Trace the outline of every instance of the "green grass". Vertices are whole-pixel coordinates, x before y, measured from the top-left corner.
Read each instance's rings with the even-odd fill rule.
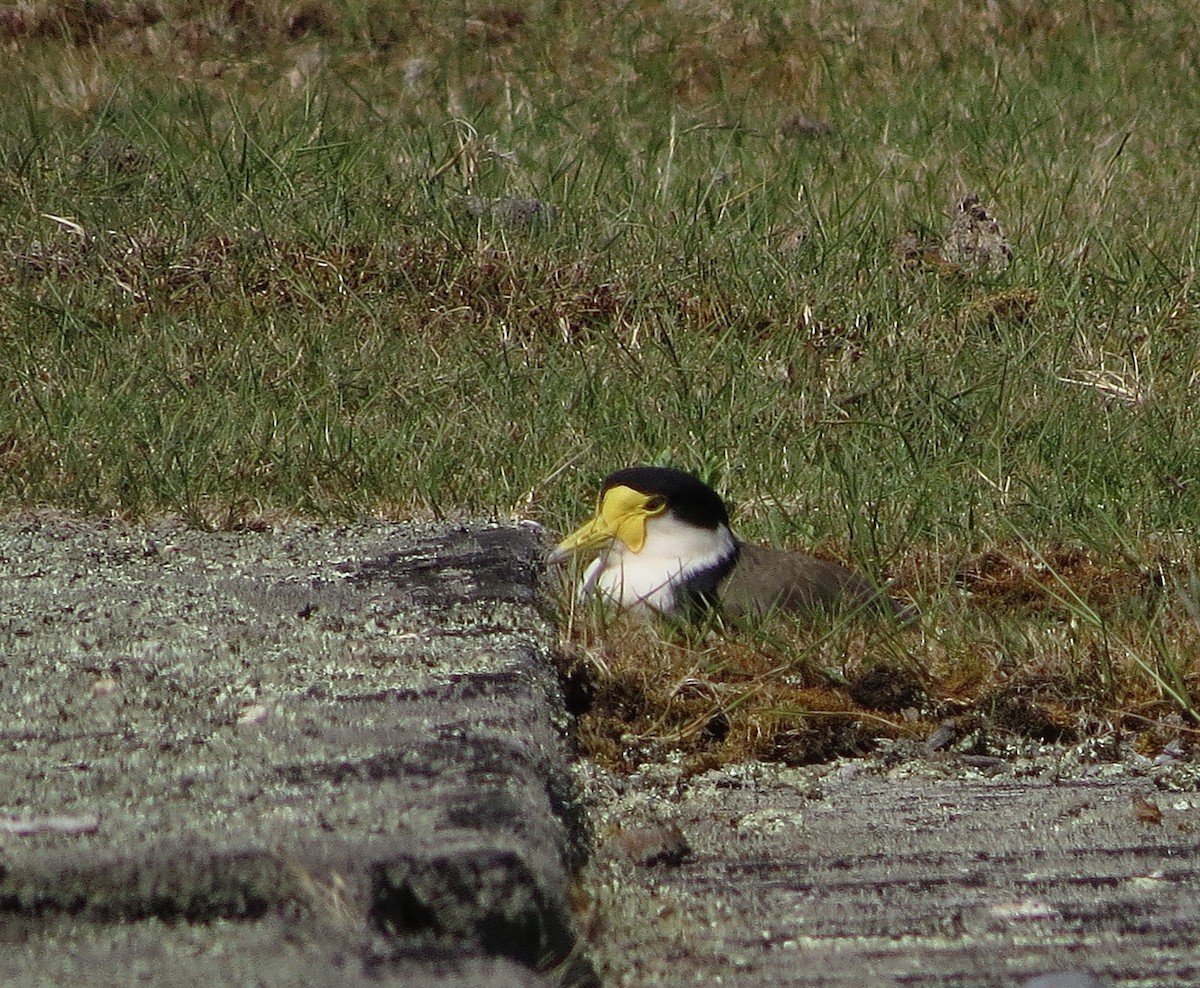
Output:
[[[1200,23],[1187,5],[1012,4],[978,9],[941,0],[890,7],[859,3],[609,4],[124,4],[40,3],[0,10],[5,101],[0,116],[0,507],[49,505],[132,518],[177,512],[196,525],[240,526],[279,516],[522,514],[563,530],[579,519],[604,473],[638,460],[697,469],[731,496],[743,535],[822,550],[898,580],[927,606],[916,662],[966,680],[965,667],[1051,667],[1056,675],[1106,684],[1109,702],[1195,709],[1197,622],[1180,596],[1199,562],[1194,535],[1200,512],[1200,313],[1197,286],[1200,83],[1194,58]],[[974,191],[1007,232],[1013,263],[991,277],[898,255],[901,235],[936,243],[963,193]],[[558,221],[521,228],[472,214],[464,197],[534,197],[558,207]],[[1017,567],[985,606],[961,595],[961,569],[992,551]],[[1024,567],[1061,574],[1032,596]],[[1026,630],[1076,628],[1064,643]],[[1084,552],[1088,566],[1060,563],[1066,549]]]

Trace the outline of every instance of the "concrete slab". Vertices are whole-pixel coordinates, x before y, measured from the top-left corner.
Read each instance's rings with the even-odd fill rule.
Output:
[[[595,773],[599,845],[590,881],[603,931],[596,939],[598,962],[611,985],[898,986],[1179,986],[1200,984],[1200,803],[1191,771],[1188,793],[1156,787],[1190,776],[1175,766],[1132,772],[1127,765],[1079,766],[1066,778],[1048,754],[1023,765],[995,764],[986,773],[952,760],[887,768],[875,759],[812,770],[747,764],[685,781],[672,766],[655,766],[627,781]]]
[[[0,525],[0,983],[12,985],[145,983],[179,985],[588,984],[593,974],[578,949],[569,897],[574,874],[587,857],[588,830],[569,767],[568,723],[549,656],[555,637],[538,611],[539,538],[533,529],[396,525],[298,526],[262,533],[206,534],[168,523],[140,530],[41,514]]]

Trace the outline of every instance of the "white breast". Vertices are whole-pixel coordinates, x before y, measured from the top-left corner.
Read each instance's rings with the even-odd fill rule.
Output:
[[[676,609],[676,586],[690,575],[717,565],[735,551],[735,540],[726,526],[720,525],[714,530],[683,523],[668,513],[648,520],[645,544],[640,552],[634,553],[622,542],[614,540],[586,570],[579,591],[581,601],[597,596],[619,609],[636,613],[671,615]]]

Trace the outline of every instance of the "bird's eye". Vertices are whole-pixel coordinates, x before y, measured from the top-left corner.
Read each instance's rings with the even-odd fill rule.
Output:
[[[665,509],[666,505],[666,498],[659,496],[653,496],[646,501],[645,506],[645,510],[649,513],[653,514],[658,513]]]

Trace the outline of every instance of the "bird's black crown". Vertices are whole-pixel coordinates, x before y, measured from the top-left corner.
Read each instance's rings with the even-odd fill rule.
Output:
[[[614,472],[604,479],[601,494],[616,486],[625,486],[647,495],[663,497],[668,507],[679,519],[702,528],[715,529],[720,524],[729,525],[729,516],[726,506],[718,494],[691,474],[672,468],[648,466],[634,466]]]

